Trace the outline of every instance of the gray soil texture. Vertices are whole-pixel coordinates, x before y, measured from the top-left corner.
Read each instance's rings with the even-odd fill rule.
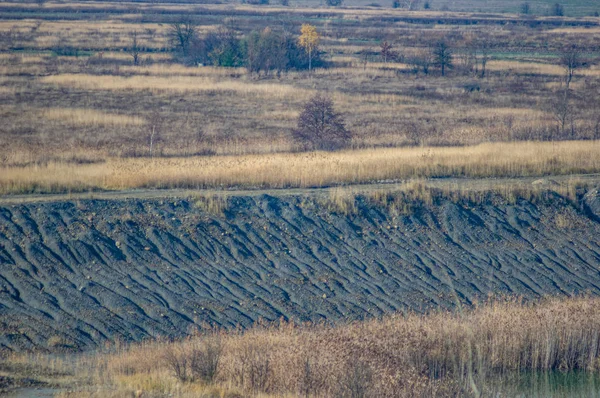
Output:
[[[279,320],[343,322],[393,313],[455,307],[459,301],[468,305],[491,294],[507,294],[533,298],[549,295],[600,294],[600,195],[593,189],[574,204],[556,194],[539,201],[520,200],[512,204],[499,200],[481,204],[456,203],[449,201],[415,207],[409,215],[396,215],[385,207],[358,200],[357,211],[349,215],[328,211],[316,199],[300,195],[240,195],[230,198],[224,214],[212,214],[201,209],[193,199],[171,199],[68,200],[0,205],[0,350],[21,350],[37,349],[62,350],[93,349],[113,340],[136,341],[154,337],[180,337],[195,327],[208,324],[229,328],[249,326],[259,320]]]

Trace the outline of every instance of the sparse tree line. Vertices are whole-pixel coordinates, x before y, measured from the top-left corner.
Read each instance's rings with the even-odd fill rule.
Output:
[[[280,29],[275,29],[268,27],[261,30],[255,30],[246,35],[240,35],[232,26],[223,26],[200,37],[196,27],[192,21],[183,21],[169,25],[169,39],[177,59],[188,65],[208,65],[224,67],[246,67],[249,72],[268,75],[272,72],[280,73],[285,71],[310,69],[314,66],[321,66],[322,62],[318,46],[320,37],[315,28],[310,25],[303,25],[299,37]]]
[[[242,35],[231,26],[224,26],[200,36],[194,23],[188,20],[170,24],[169,37],[176,59],[189,65],[210,65],[222,67],[244,67],[251,73],[267,75],[292,70],[307,70],[323,65],[319,48],[320,36],[315,27],[307,24],[302,26],[298,36],[281,29],[273,29],[269,27]],[[485,78],[488,72],[487,66],[495,46],[493,41],[485,36],[467,41],[460,47],[456,48],[450,45],[450,41],[443,39],[410,55],[404,55],[388,41],[382,41],[377,55],[383,63],[400,62],[409,65],[409,73],[428,75],[436,71],[443,77],[457,68],[462,73]],[[300,150],[338,150],[348,147],[352,141],[352,134],[345,126],[341,114],[336,112],[331,98],[323,94],[318,94],[305,104],[292,135]],[[576,96],[570,85],[578,69],[586,64],[581,48],[570,46],[559,52],[558,64],[565,70],[563,83],[545,109],[555,117],[557,125],[556,132],[547,132],[536,138],[531,136],[527,139],[562,139],[577,138],[577,112],[574,104]],[[134,64],[138,64],[140,49],[135,32],[131,38],[131,47],[130,51]],[[369,50],[363,53],[365,67],[373,51]],[[600,138],[600,121],[596,125],[597,134]],[[471,91],[480,90],[478,86]]]

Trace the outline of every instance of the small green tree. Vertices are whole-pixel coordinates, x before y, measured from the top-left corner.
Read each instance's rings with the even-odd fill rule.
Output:
[[[207,54],[213,65],[227,67],[238,67],[244,65],[245,53],[244,43],[238,39],[235,31],[229,27],[221,27],[214,35],[211,39],[212,43],[212,50]]]

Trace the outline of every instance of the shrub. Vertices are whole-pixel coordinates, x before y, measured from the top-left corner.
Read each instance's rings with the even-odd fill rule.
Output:
[[[272,369],[270,357],[271,354],[269,348],[257,343],[250,343],[243,346],[238,353],[237,358],[237,369],[235,373],[235,383],[245,390],[254,393],[267,392],[270,386]]]
[[[214,335],[189,344],[172,344],[165,350],[164,357],[164,361],[167,367],[178,380],[182,382],[199,381],[209,383],[214,380],[222,354],[222,346],[220,336]]]
[[[199,347],[195,347],[191,350],[189,362],[191,375],[193,380],[200,380],[206,383],[212,382],[215,378],[222,355],[223,349],[222,343],[219,336],[206,337]]]
[[[164,352],[164,361],[167,367],[178,380],[184,382],[189,381],[191,377],[188,358],[184,349],[182,345],[172,345]]]

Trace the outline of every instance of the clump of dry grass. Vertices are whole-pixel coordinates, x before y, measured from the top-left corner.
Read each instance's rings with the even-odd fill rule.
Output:
[[[590,173],[600,172],[600,141],[566,141],[557,143],[539,142],[509,143],[492,143],[467,147],[393,148],[348,151],[328,153],[324,152],[178,158],[112,158],[104,163],[82,164],[51,162],[45,165],[0,168],[0,193],[9,194],[15,193],[77,191],[93,189],[114,190],[137,188],[224,188],[229,187],[264,188],[318,187],[420,178],[441,177],[514,177]]]
[[[48,76],[40,79],[44,83],[60,86],[89,90],[128,91],[140,91],[147,90],[156,94],[167,92],[189,93],[194,92],[223,92],[256,97],[275,98],[287,98],[308,97],[312,91],[293,87],[289,85],[270,83],[258,84],[235,80],[217,80],[210,76],[197,76],[175,75],[166,77],[160,76],[145,76],[137,75],[129,77],[102,76],[78,74],[64,74],[62,75]]]
[[[281,324],[260,325],[245,331],[214,331],[175,342],[154,341],[120,348],[104,354],[97,353],[75,359],[75,373],[92,381],[96,395],[112,392],[113,396],[166,394],[174,397],[209,396],[262,396],[366,397],[383,396],[410,397],[449,397],[515,393],[508,381],[512,376],[527,372],[568,371],[598,372],[600,364],[600,299],[588,297],[566,299],[550,298],[537,303],[524,303],[516,299],[497,299],[463,312],[441,312],[424,315],[410,314],[337,326]],[[192,352],[218,341],[216,373],[208,380],[177,379],[177,368]]]
[[[206,194],[202,195],[194,195],[192,198],[194,206],[208,213],[219,216],[222,216],[228,207],[228,200],[227,196],[223,195],[215,195]]]
[[[42,111],[42,116],[46,119],[64,124],[75,126],[100,126],[104,127],[125,126],[138,126],[143,125],[147,122],[143,118],[132,116],[104,112],[92,109],[60,108],[49,108]]]
[[[427,181],[416,179],[392,188],[383,186],[373,189],[361,189],[355,186],[349,188],[339,187],[331,189],[326,197],[317,198],[316,204],[326,211],[347,215],[358,215],[362,209],[369,209],[373,207],[381,208],[395,216],[409,215],[414,214],[416,209],[440,204],[446,201],[457,203],[467,206],[475,206],[487,204],[504,204],[513,205],[522,200],[532,203],[540,203],[552,201],[561,198],[566,202],[578,207],[578,195],[590,188],[587,182],[574,179],[569,180],[564,183],[549,186],[541,184],[526,185],[519,181],[485,184],[478,186],[461,185],[456,183],[437,186],[428,185]],[[557,227],[562,228],[570,227],[568,214],[559,214],[555,220]],[[302,206],[315,206],[314,201],[304,200]]]

